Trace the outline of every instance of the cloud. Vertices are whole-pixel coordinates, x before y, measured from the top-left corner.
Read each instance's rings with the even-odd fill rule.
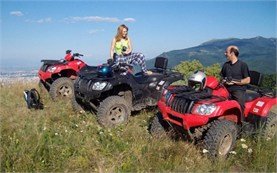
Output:
[[[48,18],[44,18],[36,20],[30,20],[28,19],[24,21],[31,23],[36,23],[40,24],[44,23],[48,23],[52,22],[52,20],[49,16]]]
[[[92,16],[86,16],[84,17],[73,17],[65,18],[65,21],[72,23],[79,22],[105,22],[115,23],[121,21],[117,18],[113,17],[108,17]]]
[[[10,15],[19,17],[25,15],[20,11],[12,11],[11,10]]]
[[[137,21],[133,18],[126,18],[122,20],[125,22],[133,22]]]
[[[126,18],[122,20],[118,19],[120,18],[114,17],[108,17],[92,16],[86,16],[82,17],[77,16],[73,17],[69,17],[64,19],[64,21],[68,22],[68,23],[85,22],[105,22],[110,23],[127,22],[134,22],[137,21],[133,18]]]
[[[89,31],[89,34],[95,34],[99,32],[103,32],[105,30],[103,29],[93,29]]]

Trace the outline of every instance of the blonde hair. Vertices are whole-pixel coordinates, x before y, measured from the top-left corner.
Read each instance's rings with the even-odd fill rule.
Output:
[[[122,33],[123,29],[126,29],[128,32],[128,27],[125,25],[123,24],[119,26],[117,30],[117,35],[115,37],[116,42],[121,41],[119,40],[123,39]],[[127,34],[125,39],[124,37],[124,39],[128,40]]]

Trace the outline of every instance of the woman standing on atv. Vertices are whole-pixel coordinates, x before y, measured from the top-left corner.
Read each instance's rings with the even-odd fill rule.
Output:
[[[117,30],[117,35],[113,38],[111,46],[110,55],[111,59],[112,59],[121,63],[125,63],[133,65],[140,65],[142,70],[144,74],[152,74],[152,72],[151,71],[147,71],[146,66],[145,60],[145,56],[141,53],[133,53],[132,50],[132,46],[131,41],[129,36],[128,38],[128,27],[125,25],[123,24],[119,26]]]

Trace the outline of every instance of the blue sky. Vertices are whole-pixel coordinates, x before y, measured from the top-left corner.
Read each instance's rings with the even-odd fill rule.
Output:
[[[276,37],[276,1],[152,1],[150,2],[144,1],[34,1],[1,1],[1,15],[0,19],[1,29],[1,64],[2,68],[12,66],[28,68],[30,67],[39,68],[41,59],[58,59],[63,58],[66,48],[85,55],[83,60],[92,65],[96,65],[105,61],[109,56],[109,52],[111,41],[115,34],[118,26],[123,23],[129,27],[129,34],[133,43],[134,52],[141,52],[145,54],[148,59],[153,58],[164,52],[172,50],[181,49],[196,46],[208,40],[234,37],[237,38],[249,38],[258,36],[269,37]]]

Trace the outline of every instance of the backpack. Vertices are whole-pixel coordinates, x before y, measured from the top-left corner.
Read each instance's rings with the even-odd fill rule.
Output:
[[[38,92],[35,88],[33,88],[29,91],[30,90],[24,90],[24,98],[27,104],[28,109],[33,109],[31,108],[38,109],[43,109],[43,105],[40,100],[40,96]]]

